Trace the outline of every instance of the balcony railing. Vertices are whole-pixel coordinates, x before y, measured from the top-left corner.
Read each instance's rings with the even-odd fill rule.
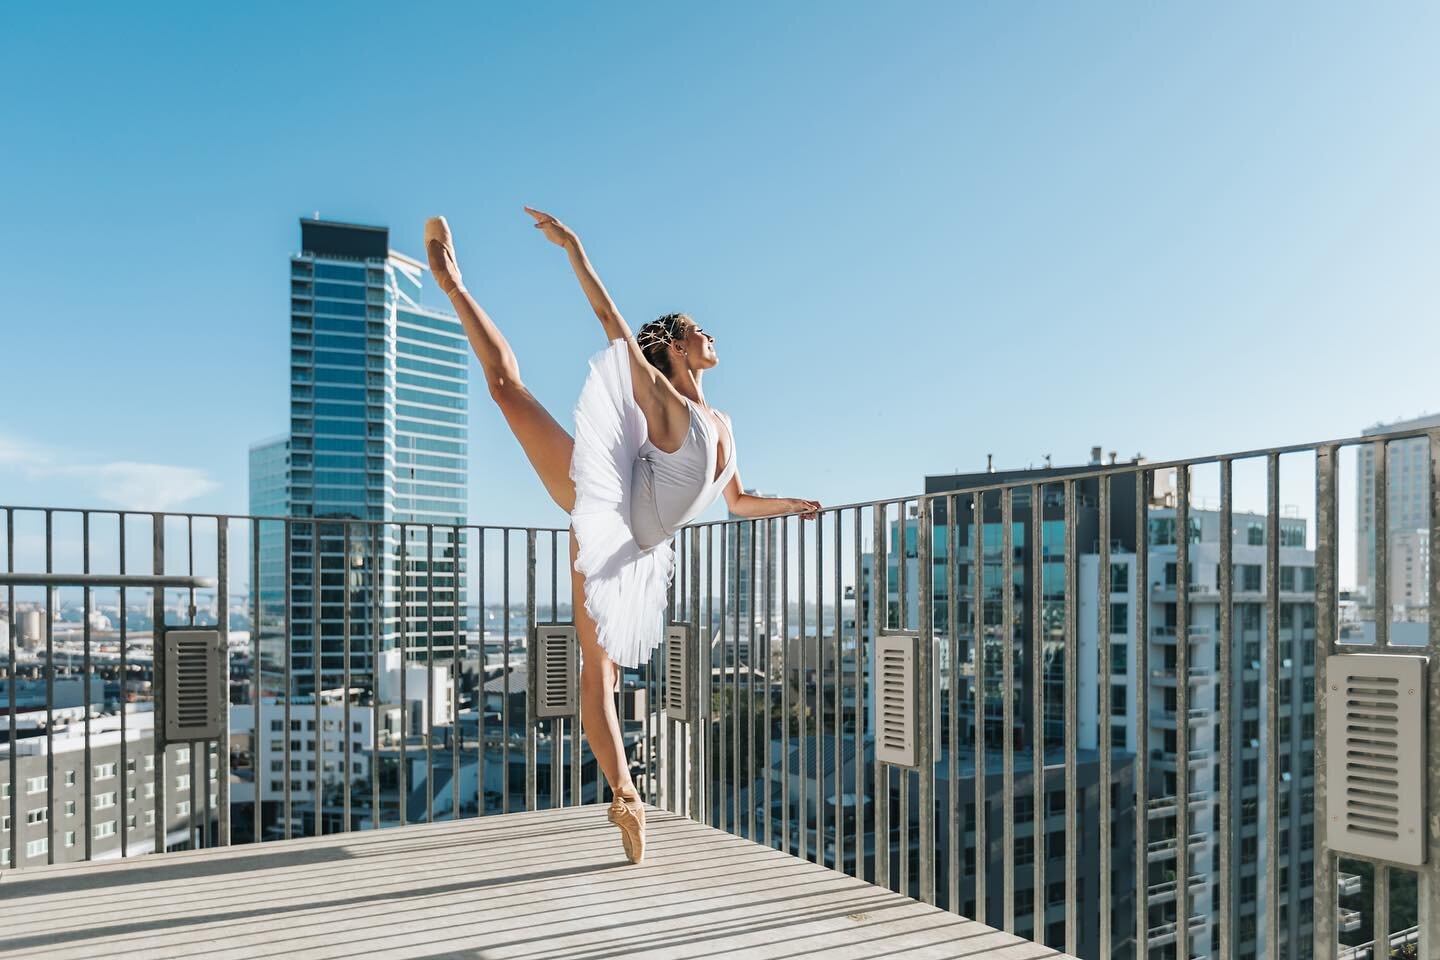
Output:
[[[668,616],[676,631],[616,693],[630,769],[652,804],[1010,932],[1050,930],[1043,904],[1063,901],[1062,934],[1051,945],[1073,955],[1104,956],[1132,941],[1138,954],[1173,943],[1176,954],[1231,955],[1237,944],[1240,758],[1231,756],[1231,698],[1215,702],[1220,735],[1211,750],[1175,723],[1175,750],[1131,754],[1112,746],[1112,727],[1150,716],[1151,686],[1173,688],[1175,716],[1190,716],[1237,687],[1229,541],[1221,541],[1214,667],[1191,663],[1191,649],[1175,644],[1172,668],[1153,669],[1147,644],[1136,644],[1125,714],[1112,714],[1109,677],[1081,674],[1081,661],[1110,664],[1110,577],[1091,577],[1082,591],[1079,527],[1094,528],[1099,571],[1130,548],[1139,583],[1149,582],[1148,515],[1157,471],[1173,471],[1177,578],[1187,580],[1191,484],[1202,474],[1216,477],[1222,529],[1230,529],[1235,469],[1264,470],[1271,574],[1264,592],[1268,637],[1281,637],[1276,576],[1282,463],[1317,489],[1314,925],[1281,937],[1279,904],[1297,916],[1302,883],[1282,894],[1276,803],[1262,817],[1262,944],[1314,942],[1319,957],[1338,951],[1342,926],[1336,856],[1326,845],[1324,661],[1337,647],[1338,450],[1363,444],[1383,459],[1386,447],[1423,430],[1164,463],[1122,465],[828,509],[815,522],[795,517],[701,523],[682,529]],[[1,765],[7,867],[537,810],[607,799],[575,715],[539,716],[533,638],[540,627],[570,623],[567,530],[320,517],[275,518],[5,507],[8,747]],[[229,723],[214,743],[166,744],[160,696],[168,681],[161,656],[166,631],[212,626],[229,648]],[[877,748],[876,649],[887,637],[914,639],[914,763],[883,760]],[[1280,773],[1278,644],[1262,639],[1261,793],[1276,797]],[[1148,863],[1172,860],[1174,876],[1195,877],[1202,862],[1218,892],[1213,916],[1190,884],[1174,884],[1175,914],[1189,923],[1153,926],[1144,908]],[[1061,557],[1064,589],[1058,595],[1028,565],[1037,557]],[[1180,756],[1215,764],[1219,781],[1199,792]],[[1173,810],[1173,824],[1190,824],[1184,844],[1135,811]],[[1135,603],[1133,636],[1149,636],[1150,603]],[[998,525],[998,549],[973,534],[976,522]],[[1028,504],[1058,504],[1059,533]],[[1188,593],[1161,602],[1186,623]],[[1388,884],[1376,884],[1375,914],[1388,916]],[[1432,629],[1429,652],[1440,665],[1440,636]],[[1377,578],[1386,578],[1386,553],[1377,551]]]

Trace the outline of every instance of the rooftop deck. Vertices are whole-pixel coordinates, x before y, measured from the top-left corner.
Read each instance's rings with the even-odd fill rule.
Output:
[[[489,960],[582,960],[703,957],[950,958],[1017,960],[1065,955],[667,812],[652,811],[650,847],[643,865],[625,863],[618,838],[599,807],[588,806],[244,846],[0,873],[0,957],[57,959],[114,956],[233,958],[474,957]]]

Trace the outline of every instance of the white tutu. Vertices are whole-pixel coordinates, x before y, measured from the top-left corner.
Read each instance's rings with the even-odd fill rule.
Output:
[[[574,410],[575,432],[570,474],[577,498],[570,518],[578,544],[576,567],[584,577],[584,606],[598,627],[598,641],[614,662],[632,668],[647,660],[663,636],[668,589],[674,566],[673,550],[669,540],[645,550],[635,541],[630,524],[632,471],[647,434],[647,421],[634,399],[628,342],[619,338],[589,359],[590,371]]]

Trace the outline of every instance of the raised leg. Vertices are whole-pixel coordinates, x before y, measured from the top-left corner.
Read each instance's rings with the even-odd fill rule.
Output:
[[[514,352],[495,324],[464,287],[454,254],[453,241],[444,218],[436,217],[426,222],[425,233],[426,250],[432,273],[441,289],[449,296],[482,367],[490,393],[553,500],[568,513],[574,509],[575,493],[569,470],[574,440],[523,384]]]

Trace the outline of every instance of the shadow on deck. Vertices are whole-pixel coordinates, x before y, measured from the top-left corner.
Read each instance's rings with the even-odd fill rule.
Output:
[[[1024,960],[1065,956],[835,872],[665,812],[652,810],[648,858],[641,866],[625,863],[617,833],[605,820],[603,808],[591,806],[484,818],[118,861],[60,866],[0,875],[0,957],[59,959],[120,956],[230,958],[471,957],[486,960],[586,960],[712,957],[749,958],[969,958],[973,960]]]

